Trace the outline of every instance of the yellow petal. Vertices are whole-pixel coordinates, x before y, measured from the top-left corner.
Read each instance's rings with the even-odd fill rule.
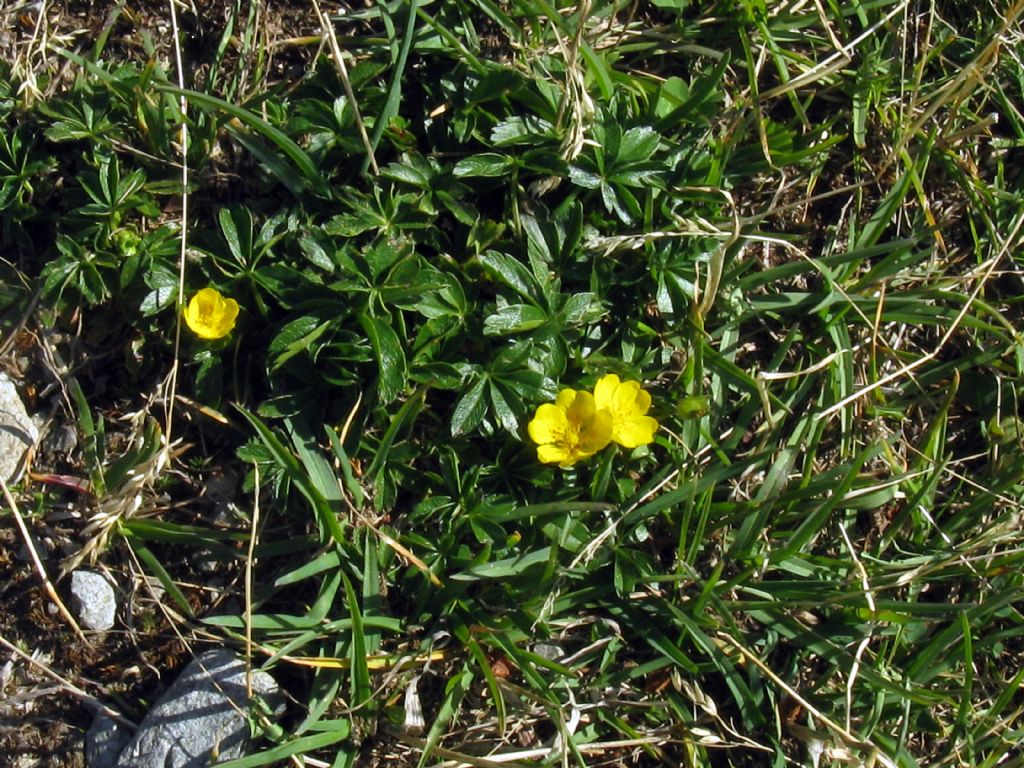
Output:
[[[567,467],[573,460],[570,453],[560,446],[552,444],[538,445],[537,452],[538,460],[543,463],[557,463]]]
[[[637,405],[638,393],[642,392],[639,382],[633,381],[627,381],[619,384],[612,397],[612,405],[610,409],[616,416],[626,416],[635,412],[638,410]]]
[[[528,425],[528,434],[535,443],[542,444],[559,442],[564,440],[568,425],[565,410],[547,402],[538,407],[534,418]]]
[[[239,312],[239,304],[232,298],[222,298],[216,316],[218,320],[216,324],[219,336],[225,336],[234,328],[235,322]]]
[[[568,411],[576,397],[577,393],[575,390],[569,389],[564,389],[559,392],[554,405],[564,411]]]
[[[625,448],[633,448],[653,442],[654,434],[659,426],[657,420],[648,416],[636,416],[635,418],[615,423],[614,440]]]
[[[566,413],[569,422],[582,428],[590,422],[597,410],[594,398],[589,392],[581,391],[576,393],[574,398]]]
[[[646,414],[650,407],[652,402],[651,395],[646,390],[640,389],[637,394],[635,400],[635,406],[641,414]]]
[[[593,417],[580,435],[580,451],[589,456],[604,448],[611,440],[613,432],[613,419],[608,410],[602,409],[595,412]]]
[[[594,396],[596,403],[598,409],[606,408],[610,408],[613,400],[614,394],[620,383],[619,377],[615,374],[607,374],[599,380],[595,386],[594,392]]]
[[[187,324],[192,331],[202,338],[217,338],[210,331],[208,326],[207,319],[210,313],[208,297],[200,293],[195,295],[186,307],[185,318]]]

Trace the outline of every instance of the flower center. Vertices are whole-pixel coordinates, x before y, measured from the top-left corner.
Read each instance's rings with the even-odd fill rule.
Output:
[[[581,425],[575,421],[569,420],[567,426],[563,440],[563,446],[567,449],[571,450],[577,448],[581,442]]]

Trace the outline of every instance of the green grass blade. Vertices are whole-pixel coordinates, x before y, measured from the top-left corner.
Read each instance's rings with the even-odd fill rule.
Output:
[[[285,173],[280,180],[287,185],[296,185],[300,177],[318,196],[329,197],[330,193],[327,183],[314,161],[304,150],[282,131],[249,110],[214,96],[187,89],[180,89],[167,83],[154,83],[153,87],[159,91],[184,98],[195,106],[210,112],[220,112],[238,120],[248,128],[264,138],[295,165],[301,176],[297,177],[276,160],[270,170]]]

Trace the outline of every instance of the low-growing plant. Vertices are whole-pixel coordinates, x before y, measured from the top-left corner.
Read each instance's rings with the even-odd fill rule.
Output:
[[[413,1],[306,18],[325,47],[302,55],[302,74],[273,81],[271,59],[313,41],[294,34],[261,47],[261,12],[234,4],[183,86],[149,39],[146,59],[109,60],[109,37],[89,55],[55,50],[71,72],[33,107],[12,106],[18,84],[0,71],[0,234],[22,272],[38,280],[48,323],[81,336],[113,316],[129,371],[84,362],[73,391],[83,441],[77,459],[103,515],[80,527],[88,555],[145,569],[167,591],[168,628],[233,645],[284,680],[291,702],[279,726],[252,715],[274,744],[227,766],[488,763],[666,765],[1000,765],[1012,760],[1020,734],[1020,447],[1018,400],[1024,368],[1014,250],[1024,218],[1013,160],[1023,138],[1018,6],[998,18],[964,17],[950,4],[766,4],[749,1],[560,4]],[[119,383],[108,407],[138,412],[138,435],[119,461],[105,459],[104,417],[87,404],[112,375]],[[156,517],[129,510],[169,471],[179,473]],[[138,382],[156,379],[162,420],[144,416]],[[241,475],[228,500],[214,498],[207,479],[220,472]],[[223,598],[200,582],[215,571]]]

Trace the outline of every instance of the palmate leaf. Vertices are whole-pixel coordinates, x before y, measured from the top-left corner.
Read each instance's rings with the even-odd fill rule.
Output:
[[[60,301],[68,287],[74,288],[89,304],[97,304],[111,295],[111,290],[105,277],[106,265],[101,255],[89,249],[79,240],[61,234],[55,243],[60,254],[43,268],[41,276],[43,283],[43,296],[52,301]],[[114,281],[115,277],[112,271],[109,278]]]
[[[558,138],[553,125],[545,119],[528,115],[510,117],[496,124],[491,133],[490,140],[496,146],[529,145],[534,148],[539,144],[554,141]]]
[[[94,105],[84,100],[79,103],[70,100],[61,102],[54,106],[45,106],[40,109],[51,118],[51,123],[44,133],[49,140],[57,142],[87,139],[98,141],[116,131],[116,124],[111,118],[106,104]]]
[[[153,316],[167,309],[174,303],[178,295],[178,276],[168,268],[160,264],[154,264],[144,276],[144,282],[149,291],[138,306],[143,316]],[[124,272],[122,278],[122,284],[126,283]]]

